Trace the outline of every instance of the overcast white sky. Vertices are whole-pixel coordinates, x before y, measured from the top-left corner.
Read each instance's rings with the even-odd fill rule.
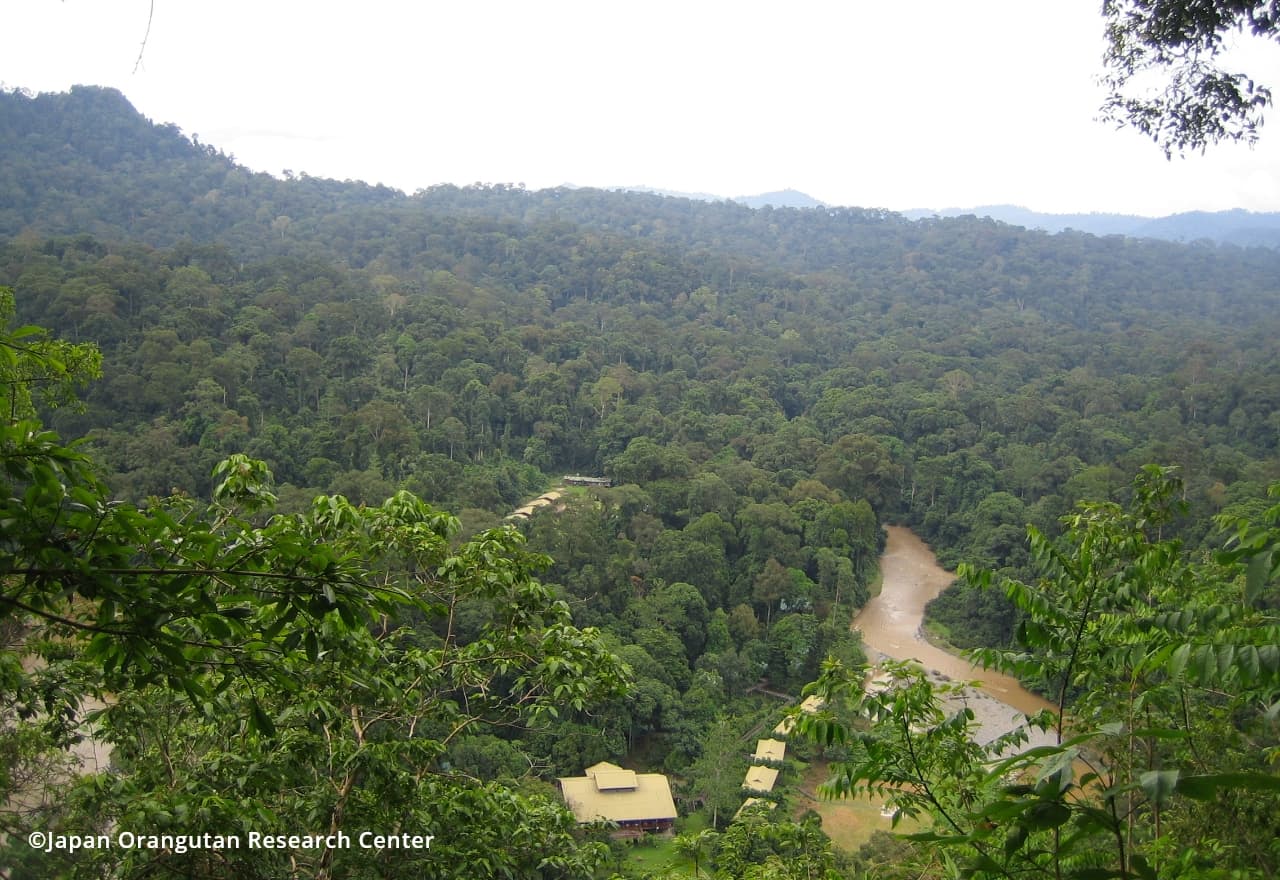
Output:
[[[830,203],[902,210],[1010,203],[1051,212],[1097,211],[1159,215],[1187,210],[1280,210],[1280,130],[1265,130],[1257,148],[1226,144],[1172,163],[1142,136],[1095,121],[1100,103],[1101,0],[915,0],[911,3],[698,0],[490,2],[479,0],[306,0],[157,0],[141,65],[134,71],[152,0],[6,0],[0,44],[0,83],[40,91],[59,91],[77,83],[117,87],[145,116],[177,125],[254,169],[385,183],[411,192],[438,182],[651,187],[734,196],[792,187]],[[1280,92],[1280,46],[1246,49],[1247,72]]]

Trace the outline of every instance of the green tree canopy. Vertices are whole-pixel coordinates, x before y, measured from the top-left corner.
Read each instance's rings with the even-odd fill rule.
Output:
[[[212,505],[179,496],[140,507],[112,500],[85,456],[30,419],[0,424],[0,689],[0,801],[24,804],[32,792],[24,787],[38,761],[86,734],[113,747],[114,768],[100,776],[44,778],[64,791],[43,809],[2,814],[12,844],[31,830],[74,833],[291,834],[372,832],[437,834],[430,851],[392,853],[382,848],[181,849],[117,848],[56,857],[30,869],[42,875],[256,877],[302,871],[311,877],[414,876],[433,871],[533,876],[553,863],[558,875],[589,877],[602,853],[574,842],[572,818],[558,801],[450,774],[440,762],[449,744],[492,726],[537,726],[623,693],[623,668],[594,631],[573,627],[567,606],[533,576],[550,561],[525,549],[519,533],[495,528],[457,543],[458,521],[402,490],[378,505],[355,506],[340,496],[319,496],[300,514],[271,514],[276,497],[264,463],[236,454],[217,467]],[[30,377],[29,359],[61,377],[62,367],[24,331],[1,341],[13,376]],[[102,704],[92,728],[84,726],[90,698]]]

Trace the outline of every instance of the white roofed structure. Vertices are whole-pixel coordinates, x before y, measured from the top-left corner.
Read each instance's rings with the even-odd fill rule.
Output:
[[[742,787],[750,791],[765,793],[771,793],[776,782],[780,771],[774,768],[759,765],[755,765],[749,769]]]
[[[637,773],[607,762],[601,762],[586,769],[584,776],[558,779],[565,803],[581,824],[603,820],[615,823],[621,832],[662,831],[670,829],[677,814],[668,780],[664,775]]]
[[[758,741],[755,752],[752,756],[754,760],[777,763],[781,763],[785,757],[786,744],[780,740],[772,739],[763,739]]]
[[[825,705],[825,700],[821,697],[815,694],[808,697],[801,703],[801,711],[806,714],[813,714],[822,709]]]

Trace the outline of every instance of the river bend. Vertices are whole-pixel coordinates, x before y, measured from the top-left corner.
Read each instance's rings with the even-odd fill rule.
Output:
[[[986,694],[1021,713],[1032,714],[1046,708],[1055,708],[1044,699],[1028,691],[1014,678],[992,670],[983,669],[926,641],[923,635],[922,622],[925,605],[955,579],[955,574],[941,568],[929,547],[907,527],[887,526],[888,542],[881,558],[882,588],[880,594],[869,601],[855,618],[852,626],[861,631],[864,644],[875,651],[896,659],[915,659],[927,669],[955,679],[979,682]]]

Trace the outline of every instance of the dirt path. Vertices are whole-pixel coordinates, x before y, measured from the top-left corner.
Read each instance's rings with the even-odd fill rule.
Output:
[[[1052,706],[1042,698],[1027,691],[1012,677],[978,667],[927,642],[921,628],[925,605],[955,579],[955,575],[940,567],[933,553],[921,539],[904,526],[888,526],[888,543],[881,559],[883,585],[880,595],[870,600],[854,620],[854,627],[862,632],[864,643],[876,652],[897,659],[915,659],[927,669],[947,678],[981,682],[981,691],[975,691],[965,700],[975,711],[984,729],[983,740],[993,738],[1017,724],[1022,714],[1031,714]]]

